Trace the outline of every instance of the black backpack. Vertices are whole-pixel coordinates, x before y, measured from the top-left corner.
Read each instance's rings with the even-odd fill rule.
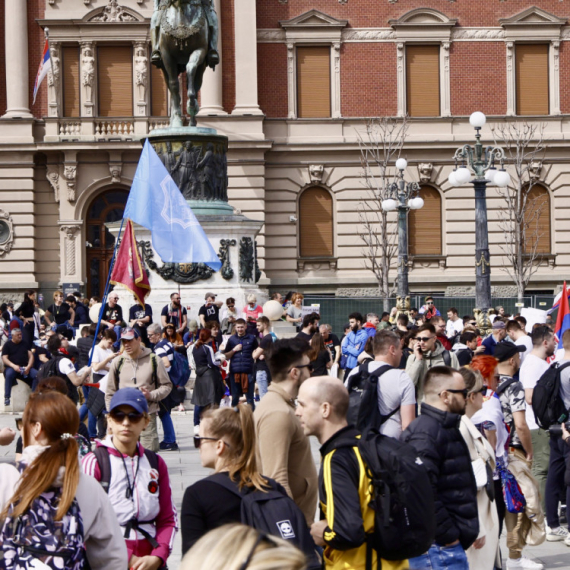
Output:
[[[561,396],[560,381],[560,374],[562,370],[570,366],[570,362],[562,364],[555,362],[545,371],[538,381],[533,391],[532,400],[532,408],[537,422],[540,427],[546,430],[552,425],[562,423],[568,419],[568,411],[565,406]]]
[[[403,560],[418,556],[428,551],[435,538],[436,523],[434,494],[429,475],[422,461],[413,447],[394,438],[380,434],[377,429],[369,429],[364,432],[358,443],[358,448],[373,488],[371,501],[369,505],[375,512],[374,532],[367,537],[367,569],[371,568],[370,548],[376,550],[378,557],[390,561]]]
[[[226,474],[221,473],[208,477],[209,480],[219,484],[233,493],[241,497],[241,522],[259,531],[285,540],[289,540],[298,548],[304,552],[307,558],[307,570],[319,570],[323,567],[302,511],[287,494],[284,488],[275,481],[265,477],[271,487],[265,491],[260,491],[254,488],[244,487],[239,491],[236,484],[232,482]]]
[[[381,415],[378,408],[377,393],[378,380],[382,375],[393,367],[387,364],[370,373],[369,368],[370,361],[364,363],[359,366],[359,371],[348,379],[349,405],[347,416],[347,421],[349,425],[355,425],[360,432],[367,427],[374,427],[378,428],[390,417],[400,409],[399,406],[385,417]]]
[[[79,397],[77,388],[66,375],[62,374],[59,369],[59,365],[60,361],[68,357],[62,356],[56,356],[41,365],[38,371],[37,377],[39,381],[52,377],[59,377],[65,380],[68,392],[68,397],[77,405],[79,401]]]

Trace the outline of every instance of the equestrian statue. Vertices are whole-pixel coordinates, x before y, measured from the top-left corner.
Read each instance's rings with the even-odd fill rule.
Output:
[[[221,61],[217,50],[218,38],[218,18],[211,0],[154,0],[154,11],[151,21],[151,41],[152,45],[151,62],[163,71],[171,99],[170,127],[183,127],[179,80],[178,75],[186,70],[188,93],[187,110],[191,126],[196,126],[196,115],[199,109],[197,96],[202,84],[203,76],[207,66],[213,69]]]

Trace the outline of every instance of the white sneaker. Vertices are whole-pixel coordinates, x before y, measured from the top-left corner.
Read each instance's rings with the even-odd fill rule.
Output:
[[[560,526],[556,528],[552,528],[547,531],[546,538],[547,541],[555,542],[564,540],[568,535],[568,530],[565,528]]]
[[[199,425],[195,425],[197,426],[194,426],[194,435],[197,436],[199,435]]]
[[[544,566],[543,564],[533,561],[525,557],[521,557],[520,559],[516,560],[508,559],[507,564],[507,570],[521,569],[532,570],[543,570]]]
[[[565,539],[564,541],[565,545],[569,546],[570,548],[570,534],[568,534]]]

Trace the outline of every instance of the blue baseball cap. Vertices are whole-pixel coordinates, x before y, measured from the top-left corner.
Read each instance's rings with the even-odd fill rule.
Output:
[[[148,413],[148,405],[145,397],[138,389],[129,387],[118,390],[113,396],[110,404],[109,411],[110,411],[122,405],[126,405],[130,406],[140,413]]]

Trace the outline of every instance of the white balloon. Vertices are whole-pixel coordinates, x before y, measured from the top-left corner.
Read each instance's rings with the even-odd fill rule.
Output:
[[[89,315],[92,322],[97,323],[99,317],[99,313],[101,309],[102,303],[95,303],[89,310]]]
[[[278,301],[274,300],[268,300],[263,306],[263,315],[267,317],[271,321],[275,321],[281,318],[283,314],[284,310],[282,306]]]

